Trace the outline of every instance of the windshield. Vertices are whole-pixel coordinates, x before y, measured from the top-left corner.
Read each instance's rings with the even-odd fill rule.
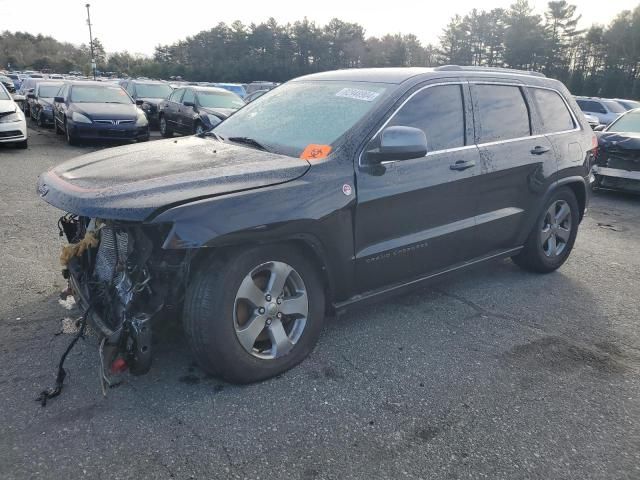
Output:
[[[608,132],[633,132],[640,133],[640,111],[632,111],[620,117],[605,130]]]
[[[614,113],[623,113],[626,111],[624,107],[617,102],[608,100],[609,101],[602,101],[602,103],[606,105],[609,110]]]
[[[121,87],[115,86],[114,87],[102,86],[76,85],[72,87],[71,96],[71,101],[77,103],[107,103],[130,104],[132,103],[131,99]]]
[[[635,101],[631,100],[621,100],[617,102],[621,104],[628,110],[635,109],[640,107],[640,102]]]
[[[173,90],[169,85],[165,84],[136,84],[136,96],[140,98],[167,98]]]
[[[357,82],[310,82],[296,81],[281,86],[264,96],[245,106],[215,128],[214,132],[224,137],[250,137],[271,150],[298,157],[308,145],[327,145],[331,146],[379,103],[387,87],[385,84]]]
[[[55,97],[60,88],[63,84],[40,84],[38,87],[38,96],[45,98],[50,98]]]
[[[245,105],[244,101],[237,95],[231,92],[209,91],[197,91],[198,102],[201,107],[208,108],[224,108],[237,109]]]

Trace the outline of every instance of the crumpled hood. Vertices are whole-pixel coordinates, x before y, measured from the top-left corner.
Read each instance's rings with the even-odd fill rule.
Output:
[[[626,133],[618,132],[597,132],[596,134],[598,138],[599,146],[604,148],[611,147],[628,150],[640,150],[640,133],[636,132],[630,132]]]
[[[236,111],[236,109],[230,108],[209,108],[201,107],[200,109],[205,112],[216,116],[221,119],[225,119],[230,116],[230,115]]]
[[[62,210],[80,215],[98,218],[138,221],[145,220],[159,209],[207,197],[283,183],[301,177],[311,165],[305,160],[261,151],[246,147],[222,143],[211,138],[194,137],[180,138],[108,149],[82,156],[63,163],[42,174],[38,181],[38,192],[45,201]]]
[[[74,103],[73,105],[75,110],[87,116],[92,119],[135,120],[137,117],[137,106],[133,104],[101,103]]]

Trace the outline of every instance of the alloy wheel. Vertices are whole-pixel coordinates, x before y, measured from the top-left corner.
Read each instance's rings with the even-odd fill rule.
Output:
[[[546,257],[557,257],[563,254],[566,248],[570,238],[572,229],[572,223],[571,210],[569,204],[563,200],[557,200],[551,204],[545,214],[542,224],[541,237],[541,246]]]
[[[236,294],[233,313],[233,319],[236,336],[243,349],[255,357],[266,360],[279,358],[289,353],[302,336],[306,325],[309,308],[307,289],[302,279],[293,267],[283,262],[271,261],[255,267],[243,280]]]

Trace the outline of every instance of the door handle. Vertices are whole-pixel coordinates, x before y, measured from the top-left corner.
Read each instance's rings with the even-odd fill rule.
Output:
[[[529,152],[532,154],[536,155],[540,155],[548,152],[550,149],[549,147],[541,146],[536,146]]]
[[[469,160],[467,161],[463,160],[459,160],[452,164],[450,165],[450,169],[453,170],[461,171],[472,167],[476,165],[475,160]]]

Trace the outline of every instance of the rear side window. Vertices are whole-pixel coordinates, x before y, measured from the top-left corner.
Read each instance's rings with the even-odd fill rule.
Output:
[[[560,95],[555,91],[537,88],[531,88],[530,92],[536,104],[542,123],[543,133],[549,133],[565,131],[574,129],[575,125],[572,117],[565,103]]]
[[[578,98],[577,102],[582,111],[606,114],[607,112],[606,110],[599,102],[587,100],[579,100]]]
[[[461,85],[453,84],[427,88],[414,95],[397,113],[387,125],[392,126],[406,126],[418,128],[424,131],[427,138],[429,152],[433,151],[464,146],[465,142],[465,123]]]
[[[521,89],[516,86],[490,85],[474,85],[475,96],[474,100],[479,120],[477,127],[478,143],[485,143],[529,136],[531,132],[529,114]]]

